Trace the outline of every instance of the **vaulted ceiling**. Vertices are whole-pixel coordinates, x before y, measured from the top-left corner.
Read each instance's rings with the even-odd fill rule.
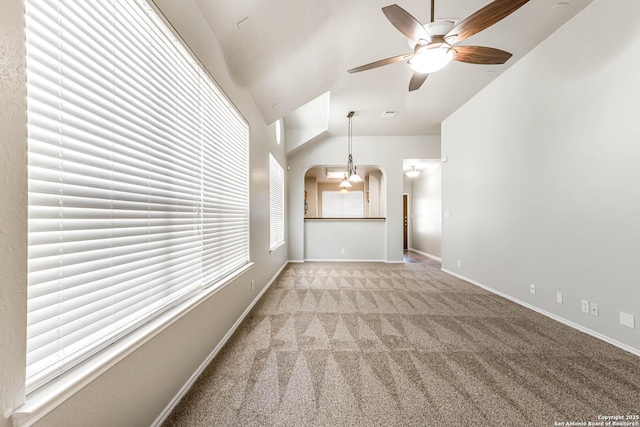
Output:
[[[412,72],[407,63],[401,62],[351,75],[346,70],[380,59],[411,52],[406,39],[386,18],[380,8],[393,3],[388,0],[195,0],[221,43],[232,66],[255,100],[267,124],[290,115],[288,127],[305,126],[296,110],[326,92],[330,92],[328,133],[344,135],[347,130],[346,113],[356,111],[353,124],[354,135],[403,135],[438,134],[443,120],[593,0],[532,0],[514,13],[488,29],[463,41],[461,45],[489,46],[512,52],[513,56],[506,64],[495,66],[466,64],[453,61],[444,69],[431,75],[420,89],[410,93],[407,88]],[[461,20],[488,4],[490,0],[435,0],[435,18]],[[426,0],[396,0],[397,4],[424,23],[430,22],[430,2]],[[386,110],[397,110],[394,118],[380,118]]]

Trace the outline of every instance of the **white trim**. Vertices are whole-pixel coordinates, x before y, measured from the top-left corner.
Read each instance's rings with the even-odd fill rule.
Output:
[[[497,290],[491,288],[487,286],[466,277],[443,268],[440,270],[451,275],[459,278],[484,289],[490,292],[505,298],[520,305],[568,326],[581,332],[585,333],[610,344],[630,353],[640,357],[640,350],[620,342],[614,339],[592,330],[552,313],[537,307]]]
[[[181,318],[205,301],[234,281],[251,268],[254,263],[248,263],[216,285],[204,288],[191,297],[151,321],[67,372],[27,395],[26,402],[21,406],[13,411],[11,415],[14,427],[28,427],[34,424],[90,383]]]
[[[192,375],[151,425],[153,427],[162,425],[181,400],[187,393],[207,367],[230,338],[254,306],[257,303],[286,266],[288,261],[279,269],[267,284],[260,292],[218,344]]]
[[[407,198],[407,250],[409,250],[412,244],[412,224],[411,211],[412,213],[411,206],[411,192],[403,192],[403,198],[406,194]]]
[[[436,256],[419,250],[412,248],[411,248],[407,250],[409,250],[417,253],[440,262],[442,261],[441,257]]]
[[[270,248],[269,253],[270,255],[277,251],[279,249],[286,244],[286,241],[283,241],[279,243],[273,248]]]
[[[286,198],[285,191],[285,175],[284,168],[274,153],[270,151],[269,154],[269,208],[270,254],[285,243],[285,202]]]

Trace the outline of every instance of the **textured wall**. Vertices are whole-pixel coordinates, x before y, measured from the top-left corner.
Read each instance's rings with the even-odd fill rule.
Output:
[[[5,412],[23,404],[26,355],[26,272],[27,182],[26,159],[27,150],[26,111],[24,8],[23,2],[18,0],[0,0],[0,84],[0,169],[1,173],[0,212],[0,427],[9,426],[9,421],[4,418]]]

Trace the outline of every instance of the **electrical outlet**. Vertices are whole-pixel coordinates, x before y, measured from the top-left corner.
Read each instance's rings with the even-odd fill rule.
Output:
[[[582,312],[587,313],[589,313],[589,302],[586,300],[582,300]]]
[[[342,255],[343,254],[345,254],[345,250],[343,247],[341,250]]]
[[[556,302],[559,304],[563,304],[563,294],[561,292],[557,292],[556,298]]]
[[[590,302],[590,314],[595,316],[599,316],[599,307],[597,303]]]
[[[620,312],[620,324],[629,328],[634,329],[635,327],[635,321],[634,315],[622,312]]]
[[[461,260],[458,260],[457,265],[459,269],[461,266]]]
[[[251,283],[251,289],[253,292],[254,288],[254,281],[252,278]]]
[[[535,284],[530,284],[530,292],[531,294],[535,294],[536,293],[536,289]]]

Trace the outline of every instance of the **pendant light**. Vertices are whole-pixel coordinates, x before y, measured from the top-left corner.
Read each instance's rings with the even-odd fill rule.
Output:
[[[350,111],[347,116],[348,120],[348,152],[347,173],[345,176],[345,181],[350,182],[361,182],[362,179],[357,173],[356,167],[354,166],[352,152],[352,119],[354,115],[354,111]]]
[[[409,170],[405,173],[405,175],[411,178],[417,177],[420,173],[415,167],[416,166],[411,166]]]

